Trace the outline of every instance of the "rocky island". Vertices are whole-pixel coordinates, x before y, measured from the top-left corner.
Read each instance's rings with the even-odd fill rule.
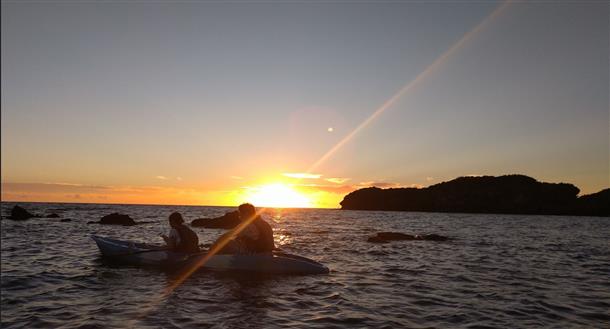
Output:
[[[580,191],[575,185],[564,183],[545,183],[524,175],[505,175],[503,176],[487,176],[461,177],[424,188],[396,188],[384,189],[372,187],[357,190],[346,195],[341,203],[341,209],[352,210],[380,210],[403,211],[441,212],[483,213],[562,215],[599,216],[610,216],[610,188],[593,194],[578,196]]]

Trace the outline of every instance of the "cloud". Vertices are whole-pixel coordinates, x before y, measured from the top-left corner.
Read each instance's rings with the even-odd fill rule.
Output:
[[[107,189],[110,187],[106,186],[96,185],[78,184],[74,183],[54,182],[46,182],[42,183],[5,183],[8,184],[13,184],[26,186],[27,185],[42,185],[52,187],[60,187],[73,188],[94,189]]]
[[[341,184],[346,182],[350,180],[350,178],[326,178],[325,180],[332,183]]]
[[[318,174],[302,173],[284,173],[281,175],[288,177],[302,179],[318,179],[323,175]]]
[[[360,188],[365,187],[369,187],[388,188],[396,188],[401,187],[401,184],[389,182],[381,182],[369,181],[365,181],[367,182],[362,182],[358,184]]]
[[[143,204],[143,203],[164,204],[201,204],[202,196],[208,192],[191,188],[184,189],[175,187],[155,186],[131,186],[127,185],[115,186],[90,186],[78,184],[32,183],[10,183],[2,182],[1,196],[2,200],[23,201],[58,202],[91,202]]]
[[[169,179],[165,176],[164,176],[158,175],[160,176],[155,176],[156,179],[163,180],[167,180]]]
[[[434,177],[426,177],[426,181],[428,181],[429,182],[434,180]]]
[[[39,184],[50,185],[63,186],[80,187],[84,185],[82,184],[68,183],[60,182],[44,182]]]
[[[20,183],[2,182],[2,191],[23,192],[29,193],[32,192],[38,193],[55,192],[72,193],[76,191],[82,192],[91,191],[107,190],[113,188],[109,186],[91,185],[67,183],[55,183],[51,182],[37,183]]]
[[[32,198],[34,195],[24,192],[16,192],[18,193],[6,192],[3,188],[2,193],[2,199],[5,200],[26,200]]]
[[[230,176],[231,179],[238,180],[243,180],[244,178],[240,176]]]
[[[307,185],[298,185],[300,189],[307,190],[311,192],[319,192],[321,191],[330,193],[341,194],[347,194],[359,188],[349,185],[325,185],[309,184]]]
[[[177,182],[178,181],[182,181],[183,180],[182,177],[176,177]]]

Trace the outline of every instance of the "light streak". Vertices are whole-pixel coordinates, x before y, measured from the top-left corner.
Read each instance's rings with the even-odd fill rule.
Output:
[[[367,118],[351,131],[329,150],[308,169],[307,173],[313,172],[323,163],[331,157],[361,131],[371,123],[395,103],[446,61],[451,55],[461,48],[471,39],[483,29],[483,27],[500,15],[510,4],[512,0],[506,0],[476,26],[468,32],[459,40],[427,67],[418,75],[404,86],[388,99],[380,106]]]

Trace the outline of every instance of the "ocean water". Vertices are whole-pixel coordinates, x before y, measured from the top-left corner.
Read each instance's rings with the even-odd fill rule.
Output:
[[[286,251],[320,261],[332,269],[329,275],[295,276],[263,276],[240,273],[196,272],[170,294],[163,293],[176,279],[176,274],[157,270],[109,264],[100,258],[99,251],[89,235],[94,234],[161,244],[158,234],[168,230],[166,217],[173,211],[181,211],[187,220],[220,215],[232,208],[194,207],[25,203],[21,205],[35,214],[58,213],[72,222],[62,222],[58,219],[37,218],[21,221],[1,220],[1,328],[402,328],[610,328],[610,222],[608,218],[582,217],[321,210],[268,210],[263,217],[274,227],[276,244]],[[398,241],[386,244],[367,243],[367,237],[381,231],[394,231],[415,234],[435,233],[452,237],[452,241]],[[129,227],[86,224],[114,211],[128,214],[137,221],[147,221],[152,223]],[[194,228],[203,243],[213,242],[224,230]],[[2,202],[2,215],[6,214],[14,204]]]

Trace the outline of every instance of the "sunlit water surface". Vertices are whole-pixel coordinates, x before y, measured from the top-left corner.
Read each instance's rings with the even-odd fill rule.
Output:
[[[167,231],[167,216],[174,210],[181,211],[187,220],[220,215],[232,209],[217,207],[183,207],[54,204],[21,204],[29,211],[42,214],[56,213],[73,221],[38,218],[21,222],[3,219],[1,223],[1,328],[59,327],[64,328],[273,328],[280,327],[313,328],[405,328],[484,328],[488,327],[525,328],[551,327],[556,328],[610,328],[610,222],[608,218],[580,217],[453,214],[324,210],[270,210],[263,216],[274,226],[276,243],[285,251],[318,260],[332,269],[329,275],[297,276],[260,276],[230,273],[196,272],[172,293],[164,296],[162,291],[176,280],[175,274],[149,269],[111,265],[104,262],[89,235],[93,233],[118,238],[160,243],[159,233]],[[367,237],[379,231],[396,231],[414,234],[435,233],[453,237],[452,242],[400,241],[387,244],[366,243]],[[153,223],[129,227],[86,224],[113,212],[127,213],[137,221],[149,221]],[[212,242],[223,230],[195,228],[202,243]],[[2,213],[6,214],[14,204],[2,203]]]

